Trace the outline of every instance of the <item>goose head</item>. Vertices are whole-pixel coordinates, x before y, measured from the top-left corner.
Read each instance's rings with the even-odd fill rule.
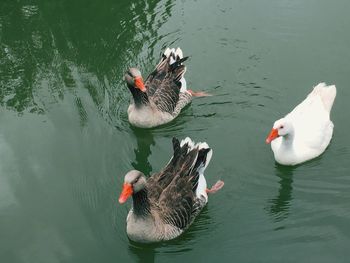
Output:
[[[284,118],[281,118],[274,123],[273,127],[268,136],[266,139],[266,143],[268,144],[275,139],[281,136],[286,136],[293,133],[293,127],[291,122]]]
[[[143,173],[139,171],[135,170],[131,170],[125,175],[124,180],[123,188],[119,198],[119,203],[124,203],[131,196],[136,193],[145,188],[146,184],[146,179]]]
[[[124,78],[128,86],[131,91],[132,88],[137,89],[143,92],[146,92],[146,87],[145,87],[141,73],[137,68],[130,68],[125,74]]]

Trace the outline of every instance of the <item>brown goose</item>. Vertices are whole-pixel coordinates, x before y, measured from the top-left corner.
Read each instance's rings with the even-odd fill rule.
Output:
[[[132,93],[133,99],[128,109],[128,118],[130,123],[135,126],[143,128],[150,128],[167,123],[176,118],[184,107],[191,102],[193,96],[209,96],[209,94],[202,92],[194,92],[191,90],[187,90],[184,76],[186,68],[182,63],[188,59],[188,57],[184,57],[181,48],[171,49],[167,48],[163,54],[160,61],[153,72],[150,74],[144,84],[141,72],[136,68],[130,68],[125,75],[125,80],[130,91]]]
[[[174,137],[173,142],[174,155],[166,166],[162,171],[153,175],[147,180],[142,172],[135,170],[129,171],[125,176],[122,193],[120,195],[119,202],[124,203],[131,195],[133,200],[133,205],[126,219],[127,225],[127,234],[130,239],[137,242],[148,243],[169,240],[177,237],[187,229],[208,201],[208,193],[214,193],[223,187],[224,183],[219,180],[211,189],[207,189],[207,184],[204,175],[204,171],[211,159],[212,152],[207,143],[195,143],[188,137],[180,142]]]

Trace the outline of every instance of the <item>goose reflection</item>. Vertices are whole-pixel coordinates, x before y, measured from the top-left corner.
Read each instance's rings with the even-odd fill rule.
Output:
[[[134,61],[135,55],[141,53],[143,46],[150,47],[148,56],[153,58],[153,48],[164,36],[159,34],[159,29],[170,17],[174,1],[144,0],[136,1],[118,0],[106,0],[102,6],[98,1],[90,1],[88,7],[84,0],[78,0],[72,3],[68,1],[35,1],[31,4],[14,1],[9,1],[1,5],[0,16],[1,41],[0,51],[1,55],[0,67],[2,87],[1,88],[0,105],[21,113],[25,111],[32,113],[45,114],[53,103],[59,103],[71,94],[77,95],[77,90],[85,89],[102,114],[105,109],[105,91],[112,94],[116,91],[111,83],[115,83],[115,76],[122,76],[128,61]],[[120,103],[119,99],[112,102],[111,108]],[[92,24],[91,17],[95,20]]]
[[[145,175],[149,175],[152,171],[152,167],[148,159],[152,152],[151,151],[151,145],[155,145],[154,137],[151,130],[140,129],[138,128],[132,127],[133,132],[135,137],[137,141],[137,144],[134,150],[135,156],[135,160],[132,164],[133,168],[137,170],[142,171]]]
[[[287,218],[289,214],[290,203],[293,198],[292,195],[292,191],[293,175],[294,167],[289,167],[280,165],[276,163],[275,170],[276,168],[276,175],[280,178],[279,182],[280,186],[276,197],[269,200],[269,204],[267,208],[269,214],[273,217],[275,222],[279,222]]]
[[[130,241],[129,245],[129,249],[131,253],[135,255],[137,257],[137,261],[134,262],[148,262],[152,263],[155,262],[156,249],[157,245],[153,244],[147,245],[143,244],[142,246],[139,244],[132,241]]]

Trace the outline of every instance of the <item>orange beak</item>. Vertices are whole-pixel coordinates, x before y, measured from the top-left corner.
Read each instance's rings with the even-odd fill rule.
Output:
[[[146,92],[146,88],[143,81],[142,77],[136,77],[134,82],[135,86],[136,87],[142,91],[142,92]]]
[[[119,203],[122,204],[126,202],[126,201],[133,193],[132,185],[128,183],[124,183],[123,186],[123,188],[119,198]]]
[[[270,133],[266,139],[266,143],[269,144],[270,142],[278,137],[279,137],[278,130],[279,129],[275,129],[273,128]]]

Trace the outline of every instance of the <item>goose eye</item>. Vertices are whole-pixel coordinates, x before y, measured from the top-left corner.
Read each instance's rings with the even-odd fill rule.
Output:
[[[279,128],[283,129],[285,127],[283,125]]]

